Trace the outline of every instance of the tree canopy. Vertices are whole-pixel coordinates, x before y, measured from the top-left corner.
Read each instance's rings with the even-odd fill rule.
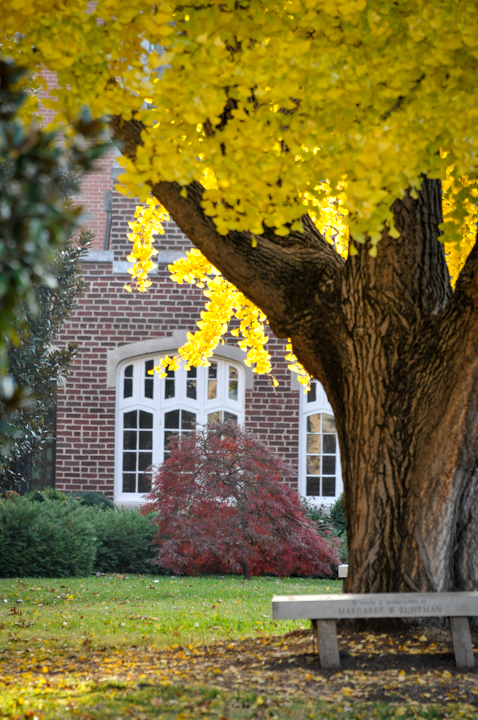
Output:
[[[475,42],[478,20],[476,2],[442,2],[438,7],[426,2],[356,0],[307,2],[298,0],[192,3],[110,0],[95,4],[78,0],[51,4],[42,0],[6,0],[2,47],[35,71],[45,67],[57,73],[60,87],[52,91],[58,122],[65,123],[69,133],[86,103],[95,116],[111,116],[116,134],[123,138],[125,175],[121,177],[127,191],[145,201],[162,181],[178,183],[185,198],[191,183],[198,182],[205,188],[199,201],[205,214],[211,217],[220,236],[236,231],[250,232],[253,247],[272,230],[276,238],[302,229],[304,212],[310,214],[326,237],[344,255],[357,252],[357,243],[370,242],[369,253],[374,256],[383,231],[398,237],[391,205],[408,191],[415,197],[424,176],[443,179],[448,193],[442,239],[448,242],[449,267],[456,277],[475,240],[478,153],[477,115],[478,59]],[[250,360],[258,371],[271,370],[262,335],[265,317],[241,298],[237,309],[246,316],[256,312],[250,331]],[[228,324],[211,322],[219,314],[213,298],[205,333],[183,354],[190,363],[200,362]],[[146,289],[152,247],[144,239],[132,254],[140,289]],[[179,272],[174,270],[175,279],[203,282],[203,275],[193,276],[198,262],[193,260]],[[218,297],[233,305],[233,289],[222,283]],[[300,371],[291,352],[290,363]]]

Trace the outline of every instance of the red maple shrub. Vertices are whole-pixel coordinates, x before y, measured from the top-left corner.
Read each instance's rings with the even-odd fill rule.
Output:
[[[268,448],[235,423],[228,421],[175,437],[169,443],[169,456],[157,470],[153,479],[153,489],[142,512],[155,512],[159,530],[155,541],[159,547],[156,562],[176,573],[192,574],[205,573],[243,573],[247,579],[252,575],[273,574],[282,576],[297,575],[329,575],[339,560],[334,540],[328,541],[319,535],[313,523],[303,514],[299,496],[285,483],[291,469]]]

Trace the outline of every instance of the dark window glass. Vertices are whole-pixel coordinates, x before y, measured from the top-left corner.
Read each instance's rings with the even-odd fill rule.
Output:
[[[336,454],[336,435],[323,435],[323,453],[329,453]]]
[[[136,450],[137,438],[137,432],[133,430],[134,431],[128,430],[124,430],[124,441],[123,446],[125,450]]]
[[[138,458],[138,470],[143,471],[147,470],[152,464],[152,452],[140,452]]]
[[[165,413],[165,428],[175,429],[179,430],[180,424],[179,426],[180,420],[180,410],[174,410],[169,412]]]
[[[124,388],[123,397],[126,398],[132,397],[133,393],[133,365],[130,365],[125,368],[124,375]]]
[[[307,433],[319,433],[321,425],[320,420],[320,414],[314,414],[316,415],[311,415],[307,417]]]
[[[150,431],[144,430],[146,431],[140,431],[139,436],[139,450],[152,450],[153,444],[153,433]]]
[[[144,391],[144,395],[146,398],[153,399],[154,387],[154,381],[153,376],[149,374],[150,371],[154,371],[154,360],[149,360],[145,362],[145,368]]]
[[[136,462],[137,454],[133,452],[123,452],[123,471],[132,472],[136,471]]]
[[[137,426],[137,411],[131,411],[124,414],[124,428],[136,428]]]
[[[336,468],[336,455],[328,455],[330,456],[325,455],[322,459],[322,473],[325,475],[330,475],[335,474]]]
[[[320,481],[320,477],[307,477],[306,492],[307,496],[321,496]]]
[[[151,475],[148,473],[144,473],[139,475],[138,480],[138,492],[143,493],[149,493],[151,490]]]
[[[153,415],[150,413],[144,411],[140,411],[140,428],[145,429],[152,429],[153,425]]]
[[[143,473],[152,463],[153,433],[153,414],[145,411],[135,410],[124,414],[124,425],[125,429],[123,433],[123,492],[127,493],[142,492],[148,492],[141,489],[145,482],[150,483],[150,479],[146,482],[143,478]]]
[[[208,369],[208,399],[217,399],[217,363],[212,362]]]
[[[187,382],[186,393],[188,398],[193,399],[197,399],[197,368],[191,367],[187,372]]]
[[[238,401],[238,371],[234,366],[229,366],[229,399]]]
[[[165,439],[165,448],[168,447],[169,442],[171,438],[176,436],[179,433],[176,431],[165,431],[164,435]]]
[[[196,414],[190,411],[182,410],[182,414],[181,427],[182,430],[194,430],[196,423]]]
[[[123,493],[135,493],[136,474],[123,473]]]
[[[235,414],[225,411],[224,414],[224,419],[225,421],[230,420],[236,422],[237,422],[238,418]]]
[[[323,477],[322,482],[322,495],[325,497],[335,497],[336,493],[335,485],[336,483],[336,477]]]
[[[167,372],[167,376],[165,380],[165,399],[169,399],[175,397],[175,371],[169,369]]]
[[[316,402],[317,398],[317,385],[315,381],[311,381],[310,388],[307,394],[307,403]]]

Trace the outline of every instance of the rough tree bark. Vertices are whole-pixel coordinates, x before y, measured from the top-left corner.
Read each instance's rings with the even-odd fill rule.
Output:
[[[339,436],[349,548],[349,575],[344,588],[349,592],[445,591],[478,589],[478,247],[474,246],[453,293],[437,228],[442,219],[440,181],[425,179],[417,200],[408,195],[392,207],[401,238],[393,239],[384,231],[376,259],[370,256],[368,245],[357,245],[358,253],[344,262],[308,219],[304,218],[304,232],[279,238],[271,230],[257,237],[258,245],[252,249],[250,234],[233,232],[221,237],[201,208],[202,186],[192,183],[184,199],[177,184],[161,182],[151,190],[190,239],[221,272],[265,312],[274,333],[281,338],[291,337],[296,355],[310,373],[323,384],[335,413]],[[112,126],[132,158],[141,139],[139,126],[114,120]]]

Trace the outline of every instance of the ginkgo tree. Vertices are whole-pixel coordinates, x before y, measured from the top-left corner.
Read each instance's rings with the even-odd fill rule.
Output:
[[[350,555],[348,592],[476,589],[478,580],[478,250],[475,243],[478,164],[478,2],[469,0],[225,0],[176,2],[172,0],[56,0],[4,0],[2,7],[3,49],[38,73],[43,65],[57,73],[60,88],[54,91],[59,118],[69,135],[80,108],[87,103],[94,117],[107,116],[112,133],[123,143],[124,189],[144,203],[154,197],[202,253],[191,258],[209,276],[213,270],[264,315],[276,336],[290,339],[294,358],[324,385],[336,417],[340,443]],[[326,213],[338,215],[347,232],[331,230]],[[151,263],[146,246],[136,260]]]

